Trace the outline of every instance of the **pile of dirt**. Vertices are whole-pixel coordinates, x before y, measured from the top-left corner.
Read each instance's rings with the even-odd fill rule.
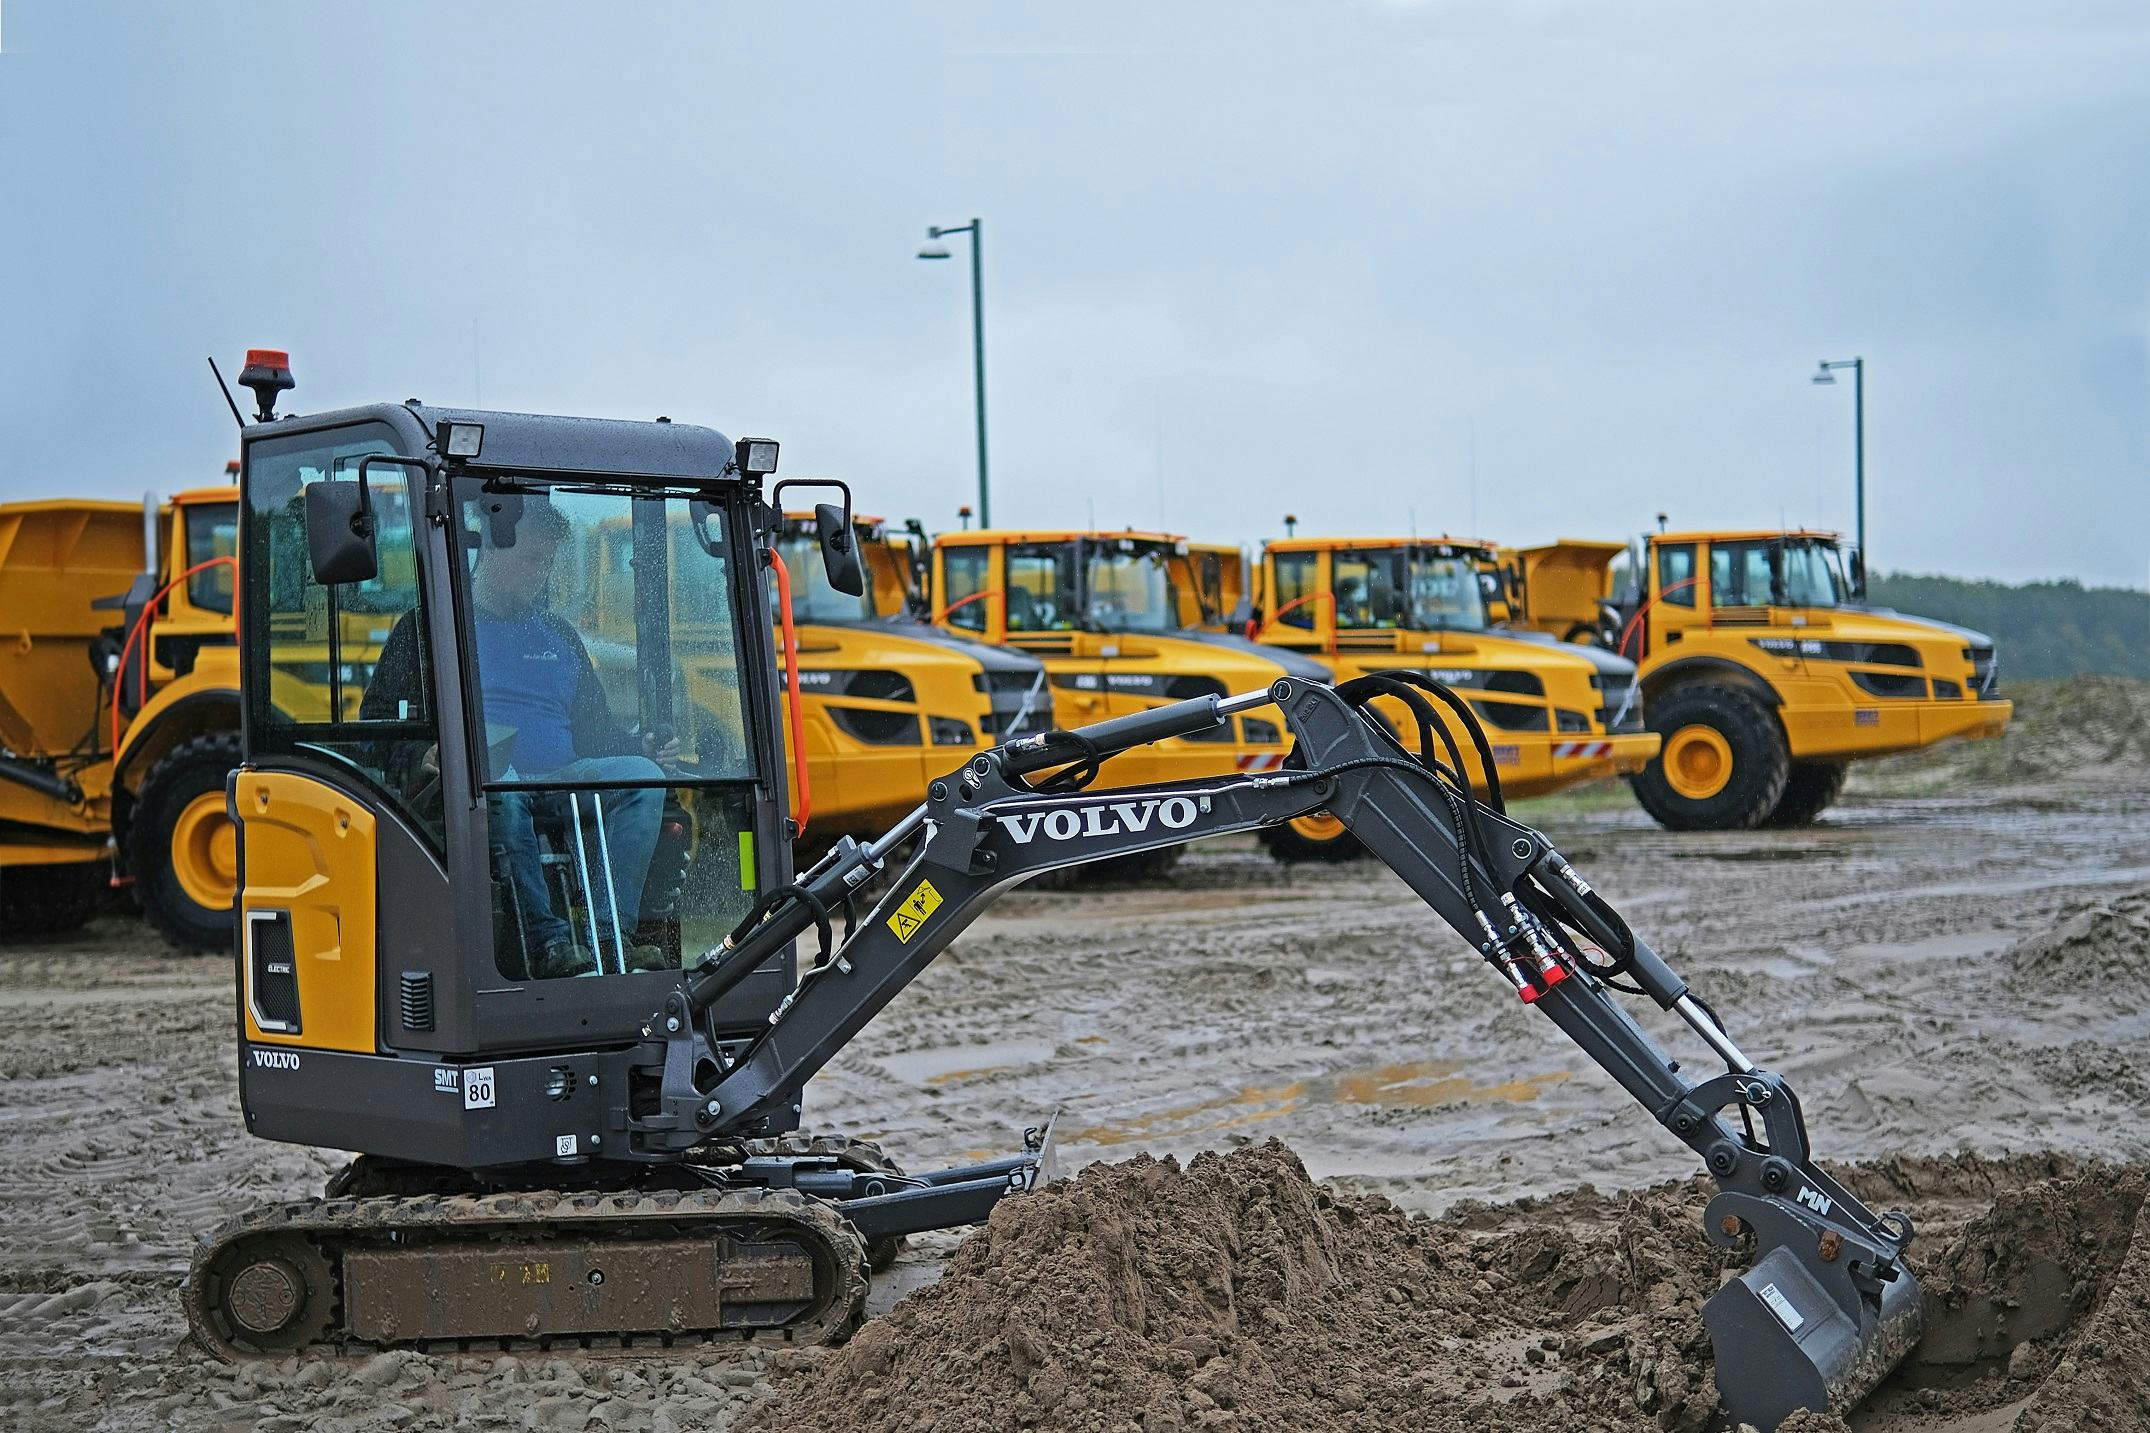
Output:
[[[2150,991],[2150,887],[2078,907],[2052,928],[2019,941],[2006,955],[2011,984],[2045,988],[2078,997],[2094,991],[2107,996],[2139,998]]]
[[[2141,790],[2150,771],[2150,682],[2122,677],[2082,676],[2059,681],[2010,684],[2003,691],[2015,704],[2015,714],[2002,740],[1947,744],[1880,764],[1860,763],[1861,786],[1889,786],[1908,781],[1922,789],[1932,786],[1962,790],[1988,785],[2042,785],[2075,790],[2121,788]]]
[[[2010,1192],[1954,1233],[1919,1265],[1931,1326],[1898,1380],[1922,1388],[1919,1404],[1929,1410],[1972,1412],[2030,1397],[2013,1427],[2032,1433],[2048,1428],[2150,1428],[2150,1383],[2137,1359],[2118,1351],[2141,1349],[2150,1335],[2150,1176],[2140,1169],[2093,1168],[2077,1176],[2041,1181]]]
[[[1438,1220],[1407,1216],[1380,1198],[1337,1195],[1311,1182],[1290,1150],[1274,1142],[1178,1163],[1143,1156],[998,1207],[987,1228],[964,1242],[941,1279],[861,1330],[848,1345],[785,1360],[774,1397],[741,1426],[759,1431],[844,1422],[867,1433],[933,1433],[990,1426],[1093,1430],[1282,1426],[1346,1433],[1531,1429],[1701,1433],[1718,1403],[1700,1307],[1725,1270],[1698,1224],[1709,1190],[1699,1179],[1616,1197],[1585,1190],[1506,1205],[1462,1205]],[[2143,1171],[1961,1158],[1895,1162],[1876,1172],[1877,1195],[1910,1184],[1928,1192],[1918,1212],[1940,1220],[1919,1262],[1936,1330],[1861,1420],[1873,1429],[2013,1426],[2021,1432],[2150,1426],[2150,1395],[2136,1365],[2103,1352],[2139,1347],[2150,1330],[2150,1231]],[[1802,1414],[1785,1433],[1842,1433],[1841,1420]]]

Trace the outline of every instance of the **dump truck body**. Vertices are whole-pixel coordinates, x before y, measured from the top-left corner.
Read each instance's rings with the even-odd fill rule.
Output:
[[[1571,643],[1595,642],[1606,619],[1606,608],[1611,596],[1611,561],[1625,550],[1621,544],[1563,537],[1550,544],[1521,549],[1499,548],[1497,569],[1502,595],[1502,610],[1494,615],[1497,622],[1519,629],[1534,630]]]
[[[21,878],[8,902],[16,929],[65,929],[95,908],[90,895],[142,867],[136,895],[152,920],[181,946],[218,947],[226,944],[237,847],[221,799],[223,776],[238,761],[236,636],[232,614],[237,497],[229,486],[191,490],[143,506],[76,499],[18,504],[0,510],[5,546],[0,562],[8,610],[30,615],[10,661],[0,668],[0,738],[18,771],[24,763],[64,775],[69,793],[40,799],[18,780],[0,792],[0,884],[8,867],[63,866],[25,918]]]

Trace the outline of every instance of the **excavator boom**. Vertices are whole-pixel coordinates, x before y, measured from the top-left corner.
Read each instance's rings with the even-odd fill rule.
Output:
[[[1718,1383],[1733,1417],[1767,1429],[1798,1408],[1841,1410],[1864,1397],[1922,1334],[1926,1318],[1916,1282],[1901,1261],[1913,1230],[1902,1213],[1875,1214],[1814,1164],[1795,1093],[1746,1057],[1707,1007],[1537,831],[1508,817],[1454,778],[1463,765],[1452,742],[1445,763],[1433,748],[1430,698],[1455,701],[1423,676],[1396,674],[1338,688],[1290,679],[1249,694],[1194,699],[1079,729],[1014,741],[979,754],[932,788],[927,803],[874,844],[842,843],[787,890],[772,893],[726,945],[686,974],[651,1028],[667,1032],[661,1096],[630,1128],[645,1158],[728,1135],[745,1136],[799,1099],[802,1086],[1007,888],[1045,871],[1258,828],[1327,808],[1496,970],[1508,988],[1543,1012],[1665,1127],[1697,1153],[1720,1188],[1705,1214],[1708,1238],[1749,1257],[1747,1270],[1712,1297],[1704,1312],[1716,1349]],[[1091,793],[1079,789],[1105,759],[1136,744],[1210,729],[1238,711],[1273,702],[1283,709],[1297,738],[1300,770]],[[700,1012],[791,941],[819,929],[824,955],[749,1046],[720,1052],[700,1034]],[[1722,1073],[1692,1079],[1614,998],[1618,991],[1646,997],[1684,1022],[1722,1064]],[[877,1201],[869,1236],[948,1225],[944,1204],[961,1180],[894,1192]],[[919,831],[925,837],[886,892],[839,943],[830,918]],[[1416,756],[1360,709],[1366,699],[1411,694],[1423,737]]]

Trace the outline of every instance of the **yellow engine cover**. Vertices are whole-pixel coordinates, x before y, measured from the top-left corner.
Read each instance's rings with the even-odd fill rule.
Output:
[[[236,805],[244,836],[241,892],[243,1010],[248,1041],[367,1053],[376,1052],[376,822],[373,813],[351,795],[311,778],[287,773],[242,771],[236,777]],[[254,933],[258,923],[279,913],[288,917],[299,1015],[297,1032],[263,1028],[255,988]]]

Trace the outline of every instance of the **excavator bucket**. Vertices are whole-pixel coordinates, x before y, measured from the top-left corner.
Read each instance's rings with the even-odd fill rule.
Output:
[[[1853,1295],[1847,1302],[1841,1277],[1825,1280],[1792,1247],[1779,1245],[1717,1291],[1704,1306],[1704,1320],[1712,1340],[1718,1389],[1734,1426],[1745,1424],[1769,1433],[1794,1412],[1803,1409],[1841,1414],[1866,1398],[1920,1340],[1928,1320],[1917,1280],[1905,1269],[1881,1287],[1879,1305]]]

